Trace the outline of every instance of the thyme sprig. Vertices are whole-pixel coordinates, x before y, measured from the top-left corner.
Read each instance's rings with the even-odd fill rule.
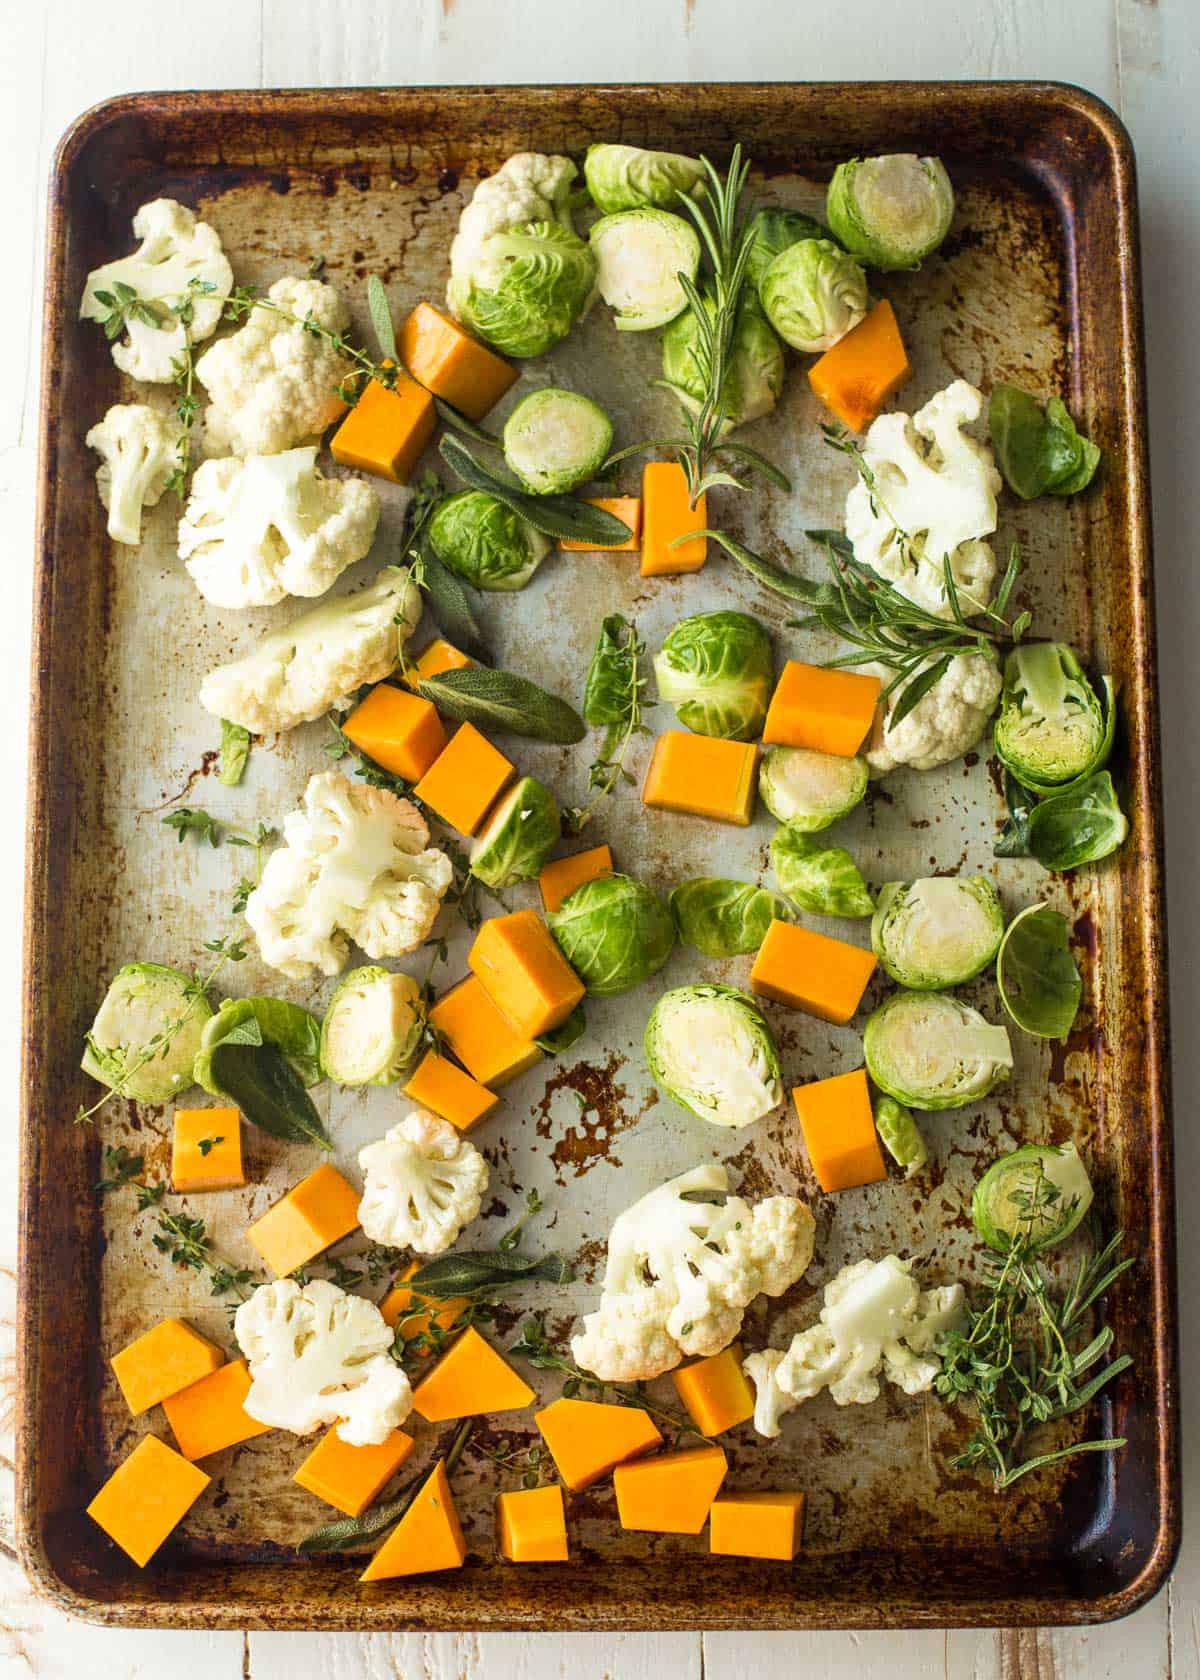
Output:
[[[593,796],[584,806],[568,808],[563,815],[569,830],[579,834],[592,818],[600,805],[622,782],[633,784],[636,778],[625,768],[625,758],[634,736],[649,733],[643,719],[647,682],[639,664],[646,650],[634,624],[618,613],[605,618],[589,670],[583,706],[583,718],[592,726],[605,728],[600,750],[589,766],[588,787]]]
[[[168,1256],[173,1263],[207,1275],[213,1297],[234,1292],[242,1302],[248,1298],[246,1286],[254,1282],[256,1274],[252,1269],[234,1267],[214,1252],[204,1219],[162,1208],[157,1219],[157,1231],[151,1238],[154,1248]],[[164,1186],[142,1187],[146,1197],[139,1196],[139,1208],[155,1205],[161,1198]]]
[[[524,1320],[518,1340],[511,1344],[508,1351],[522,1357],[537,1369],[559,1372],[564,1375],[563,1397],[572,1398],[581,1395],[644,1410],[656,1420],[682,1437],[692,1435],[705,1439],[688,1418],[659,1403],[646,1394],[643,1383],[621,1384],[605,1382],[581,1369],[556,1349],[547,1334],[542,1316],[534,1316]]]
[[[335,389],[342,400],[350,404],[356,402],[367,382],[373,379],[390,390],[396,383],[399,371],[398,364],[388,356],[377,362],[343,334],[323,325],[309,312],[301,316],[262,294],[252,285],[235,286],[225,303],[224,318],[231,323],[243,323],[254,308],[264,310],[326,344],[351,365],[351,370]]]

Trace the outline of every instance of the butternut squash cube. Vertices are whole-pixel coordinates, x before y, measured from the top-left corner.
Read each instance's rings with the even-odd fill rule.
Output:
[[[708,524],[706,494],[700,496],[694,508],[690,506],[686,478],[682,467],[676,462],[650,462],[644,466],[642,486],[642,542],[640,572],[643,577],[696,572],[704,565],[707,555],[707,538],[696,536],[681,542],[676,540],[706,529]]]
[[[394,1429],[381,1444],[360,1446],[351,1445],[342,1440],[335,1426],[329,1430],[297,1470],[293,1478],[298,1485],[350,1517],[357,1517],[365,1510],[412,1452],[415,1444],[412,1438],[400,1429]]]
[[[910,377],[911,369],[891,303],[884,298],[875,304],[862,321],[811,365],[808,376],[815,395],[853,431],[864,432],[879,413],[885,401]]]
[[[754,1390],[743,1371],[741,1349],[735,1344],[716,1355],[702,1359],[672,1373],[673,1381],[680,1399],[696,1427],[704,1436],[715,1436],[752,1418],[755,1410]]]
[[[515,766],[470,723],[462,723],[447,745],[417,784],[414,793],[451,827],[465,834],[472,834],[478,829],[491,806],[515,775]]]
[[[542,1059],[542,1052],[536,1044],[518,1034],[491,1000],[477,976],[471,975],[437,1000],[429,1012],[429,1021],[448,1047],[478,1082],[496,1088],[515,1078]]]
[[[414,378],[435,395],[473,421],[481,421],[519,377],[516,369],[477,341],[427,302],[420,302],[401,327],[399,342],[400,357]]]
[[[330,442],[331,453],[339,464],[382,477],[396,483],[406,483],[418,459],[433,434],[436,423],[436,411],[430,393],[401,370],[396,370],[394,387],[388,388],[374,378],[369,380]]]
[[[490,998],[519,1035],[532,1040],[557,1028],[584,997],[585,987],[561,953],[543,919],[530,909],[488,919],[480,927],[468,956],[468,964]]]
[[[446,747],[447,735],[437,711],[429,701],[388,683],[380,683],[358,705],[342,725],[342,732],[370,758],[385,769],[411,783],[417,783]]]
[[[139,1416],[168,1397],[190,1386],[222,1365],[225,1359],[224,1351],[179,1318],[165,1319],[114,1355],[111,1360],[112,1369],[132,1415]]]
[[[248,1229],[247,1236],[271,1269],[280,1277],[290,1274],[358,1227],[359,1194],[335,1168],[325,1162],[310,1173]]]
[[[467,668],[475,662],[443,638],[438,637],[431,641],[416,660],[408,667],[403,679],[409,687],[415,687],[417,681],[439,675],[449,670]]]
[[[435,1308],[422,1301],[414,1301],[414,1293],[407,1283],[420,1268],[420,1262],[414,1260],[409,1263],[398,1282],[381,1301],[379,1310],[390,1329],[398,1330],[405,1342],[411,1342],[422,1336],[428,1335],[431,1329],[444,1333],[451,1329],[470,1303],[467,1297],[453,1297],[439,1301]],[[432,1345],[419,1349],[420,1357],[428,1357],[433,1351]]]
[[[753,743],[741,743],[671,730],[658,737],[643,789],[643,802],[650,807],[709,817],[740,826],[748,826],[752,818],[756,783],[756,749]]]
[[[548,863],[540,871],[539,883],[544,909],[548,912],[556,911],[576,888],[592,880],[613,872],[613,860],[610,846],[604,844]]]
[[[501,1493],[497,1500],[496,1516],[497,1536],[500,1553],[506,1560],[519,1563],[567,1561],[569,1553],[562,1488],[555,1484],[531,1489]]]
[[[473,1327],[469,1327],[456,1340],[431,1371],[416,1387],[413,1398],[414,1409],[429,1422],[441,1422],[479,1415],[525,1408],[534,1400],[534,1391]]]
[[[861,1069],[794,1088],[793,1097],[810,1162],[822,1191],[835,1192],[886,1179],[887,1173],[875,1126],[865,1070]]]
[[[619,1465],[613,1475],[620,1523],[624,1529],[666,1533],[698,1534],[703,1527],[713,1501],[728,1469],[725,1450],[715,1446],[674,1452]]]
[[[245,1183],[242,1152],[241,1118],[237,1108],[211,1107],[195,1110],[177,1109],[174,1114],[171,1179],[174,1190],[182,1194],[238,1187]]]
[[[240,1358],[229,1362],[185,1389],[164,1399],[163,1408],[181,1454],[191,1462],[269,1432],[271,1426],[250,1417],[243,1407],[251,1382],[246,1360]]]
[[[753,964],[750,976],[751,989],[759,995],[797,1008],[835,1024],[845,1024],[854,1016],[878,962],[873,952],[799,925],[773,919]]]
[[[798,1492],[733,1493],[713,1503],[710,1513],[710,1552],[714,1554],[786,1561],[793,1560],[802,1545],[805,1494]]]
[[[619,1464],[653,1450],[662,1444],[662,1436],[648,1413],[638,1408],[561,1397],[533,1416],[562,1480],[572,1492],[587,1487],[609,1473]]]
[[[154,1436],[145,1436],[117,1468],[87,1507],[87,1514],[140,1567],[144,1567],[209,1484],[211,1478]]]
[[[461,1567],[466,1557],[466,1546],[443,1461],[439,1460],[396,1527],[376,1553],[360,1578],[363,1583]]]
[[[463,1132],[468,1130],[497,1106],[500,1100],[495,1094],[445,1058],[431,1050],[426,1053],[405,1085],[403,1090],[417,1103],[450,1122]]]
[[[762,736],[764,743],[801,747],[845,757],[855,757],[871,729],[882,684],[880,677],[857,672],[823,668],[792,660],[786,661],[769,706]]]
[[[561,550],[571,552],[637,552],[640,543],[642,520],[642,503],[640,498],[623,496],[607,498],[585,498],[588,504],[610,513],[625,523],[630,529],[631,535],[626,541],[613,544],[603,544],[590,541],[570,539],[560,539],[559,546]]]

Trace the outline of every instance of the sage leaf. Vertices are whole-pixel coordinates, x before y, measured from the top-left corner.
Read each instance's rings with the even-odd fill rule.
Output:
[[[460,579],[446,567],[433,551],[431,545],[426,542],[421,545],[419,560],[412,577],[427,599],[431,612],[439,627],[453,644],[471,657],[486,662],[490,657],[466,587]]]
[[[399,359],[391,313],[384,286],[377,276],[371,275],[367,281],[367,300],[373,328],[382,357],[398,364]]]
[[[787,598],[809,602],[820,598],[822,586],[794,574],[756,554],[742,543],[724,533],[710,529],[693,534],[714,540],[739,566],[765,587]]]
[[[251,735],[247,729],[226,719],[222,719],[218,779],[223,785],[235,786],[240,783],[245,772],[251,745]]]
[[[471,420],[440,397],[434,397],[435,410],[443,422],[452,429],[473,440],[487,447],[499,450],[503,448],[502,438]]]
[[[619,545],[629,540],[632,531],[625,523],[611,514],[570,495],[533,495],[494,475],[481,465],[458,438],[448,434],[442,437],[438,447],[442,457],[462,481],[471,487],[491,494],[544,534],[563,539],[595,542],[602,545]]]
[[[439,1299],[485,1294],[526,1282],[544,1281],[559,1284],[571,1281],[574,1272],[568,1262],[558,1255],[534,1257],[515,1252],[494,1251],[449,1253],[430,1261],[406,1281],[413,1294]]]
[[[997,957],[996,976],[1002,1005],[1018,1027],[1036,1037],[1066,1040],[1076,1019],[1082,996],[1082,981],[1070,948],[1068,923],[1062,914],[1041,904],[1027,907],[1013,921],[1005,932]]]
[[[451,670],[419,681],[418,692],[450,717],[514,735],[561,744],[572,744],[582,739],[586,731],[583,721],[571,705],[518,674],[477,666]]]
[[[332,1143],[300,1076],[275,1044],[238,1038],[252,1029],[262,1034],[257,1022],[247,1020],[211,1049],[210,1065],[213,1082],[235,1104],[250,1121],[269,1134],[286,1141],[305,1143],[331,1150]]]

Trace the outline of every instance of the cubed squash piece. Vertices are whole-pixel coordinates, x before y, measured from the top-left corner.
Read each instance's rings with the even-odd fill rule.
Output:
[[[249,1416],[243,1407],[251,1382],[246,1360],[240,1358],[229,1362],[185,1389],[164,1399],[163,1408],[180,1452],[189,1461],[200,1459],[268,1432],[271,1427]]]
[[[797,1008],[835,1024],[845,1024],[854,1016],[878,962],[873,952],[796,924],[773,920],[756,956],[750,974],[751,989],[759,995]]]
[[[374,762],[410,783],[417,783],[448,745],[446,731],[435,708],[428,700],[388,683],[379,683],[360,703],[341,726],[344,734]]]
[[[297,1470],[293,1478],[298,1485],[350,1517],[357,1517],[366,1509],[412,1452],[415,1442],[401,1429],[393,1429],[381,1444],[353,1446],[342,1440],[335,1426],[329,1430]]]
[[[412,688],[419,680],[431,678],[450,670],[461,669],[471,666],[473,661],[444,638],[438,637],[429,643],[419,656],[406,670],[403,680]]]
[[[145,1436],[117,1468],[87,1507],[87,1514],[140,1567],[144,1567],[209,1484],[211,1478],[154,1436]]]
[[[802,1492],[761,1492],[732,1494],[713,1502],[710,1513],[710,1553],[715,1554],[785,1561],[793,1560],[802,1545],[805,1496]]]
[[[816,1179],[825,1192],[835,1192],[886,1179],[887,1173],[875,1126],[865,1070],[860,1069],[793,1088],[793,1098],[804,1136],[807,1151]]]
[[[420,1268],[421,1262],[413,1260],[405,1269],[400,1278],[380,1303],[380,1312],[389,1327],[398,1331],[406,1343],[429,1337],[429,1343],[418,1350],[421,1357],[428,1357],[434,1350],[434,1336],[449,1332],[470,1303],[467,1297],[453,1297],[442,1300],[434,1307],[421,1300],[414,1300],[414,1293],[408,1282]]]
[[[548,912],[556,911],[576,888],[590,881],[613,872],[613,860],[610,846],[604,844],[545,864],[539,875],[539,883],[544,909]]]
[[[704,565],[707,555],[707,538],[688,534],[705,530],[708,525],[706,495],[700,495],[694,508],[690,506],[686,476],[678,462],[650,462],[644,466],[642,488],[642,539],[640,572],[643,577],[696,572]]]
[[[111,1362],[114,1374],[132,1414],[137,1416],[217,1369],[226,1360],[223,1351],[179,1317],[165,1319],[114,1355]]]
[[[245,1184],[240,1115],[236,1108],[211,1107],[195,1110],[177,1109],[174,1114],[171,1179],[174,1190],[181,1194],[237,1187]]]
[[[342,465],[382,477],[396,483],[406,483],[418,459],[434,432],[437,415],[430,392],[400,370],[395,370],[395,384],[390,389],[374,378],[369,380],[330,442],[332,457]]]
[[[469,966],[496,1006],[522,1038],[535,1039],[552,1031],[563,1022],[585,995],[584,985],[567,962],[542,918],[530,909],[488,919],[480,926],[468,957]]]
[[[562,1397],[535,1414],[534,1418],[562,1480],[572,1492],[586,1487],[610,1473],[619,1464],[652,1451],[662,1444],[662,1436],[649,1414],[639,1408]]]
[[[534,1391],[487,1341],[472,1327],[468,1327],[455,1341],[429,1374],[416,1387],[413,1398],[414,1409],[430,1423],[526,1408],[534,1398]]]
[[[669,731],[657,738],[643,789],[643,802],[651,807],[704,816],[740,826],[748,826],[752,818],[756,780],[756,750],[753,743],[740,743],[678,731]]]
[[[629,527],[631,534],[628,540],[615,544],[604,544],[588,541],[569,539],[560,539],[559,547],[564,551],[577,552],[637,552],[640,543],[642,522],[642,503],[639,497],[613,497],[609,498],[586,498],[589,504],[613,515]]]
[[[439,1460],[396,1527],[381,1546],[360,1578],[363,1583],[461,1567],[466,1555],[466,1547],[443,1459]]]
[[[811,365],[808,376],[812,389],[819,399],[853,431],[864,432],[879,413],[885,401],[910,377],[911,369],[891,303],[884,298],[875,304],[861,322]]]
[[[437,1000],[429,1012],[430,1023],[451,1051],[479,1083],[496,1088],[513,1079],[541,1060],[542,1052],[536,1044],[518,1034],[491,1000],[477,976],[471,975]]]
[[[697,1429],[706,1436],[715,1436],[752,1418],[755,1410],[754,1390],[743,1371],[741,1348],[734,1344],[716,1355],[699,1360],[671,1373],[678,1395]]]
[[[668,1533],[695,1534],[701,1532],[713,1501],[728,1469],[725,1450],[714,1446],[662,1454],[617,1466],[613,1476],[620,1522],[624,1529]]]
[[[247,1236],[277,1276],[287,1276],[357,1228],[359,1194],[335,1168],[324,1162],[295,1186],[247,1230]]]
[[[450,826],[465,834],[472,834],[478,829],[491,806],[515,775],[515,767],[471,723],[463,723],[415,787],[416,795]]]
[[[501,1556],[513,1563],[567,1561],[569,1553],[562,1488],[556,1484],[498,1494],[496,1511],[497,1540]]]
[[[430,391],[471,420],[480,421],[518,379],[517,370],[476,340],[427,302],[420,302],[403,324],[399,339],[400,356],[411,375]]]
[[[500,1100],[495,1094],[444,1057],[431,1050],[426,1053],[404,1086],[405,1092],[417,1103],[450,1122],[462,1131],[468,1130],[497,1106]]]
[[[814,666],[789,659],[781,673],[768,709],[763,735],[764,743],[801,747],[845,757],[856,756],[871,729],[882,684],[878,676]]]

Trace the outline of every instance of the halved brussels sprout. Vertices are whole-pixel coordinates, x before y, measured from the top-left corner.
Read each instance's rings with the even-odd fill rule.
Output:
[[[693,226],[681,217],[661,209],[641,208],[605,215],[590,229],[589,240],[597,265],[597,284],[601,295],[614,311],[615,324],[620,331],[640,331],[661,327],[678,315],[687,305],[688,299],[679,278],[681,272],[694,281],[698,271],[701,251],[699,236]]]
[[[860,918],[872,915],[875,908],[869,889],[853,857],[845,848],[823,845],[803,829],[785,824],[778,829],[771,843],[770,853],[772,867],[781,888],[788,898],[807,911],[823,915]]]
[[[941,244],[949,230],[954,210],[954,195],[947,172],[939,159],[908,154],[892,154],[872,158],[848,160],[836,169],[827,191],[826,216],[834,236],[851,252],[869,266],[882,270],[914,269]]]
[[[672,890],[669,900],[681,941],[708,956],[721,958],[758,951],[773,920],[789,917],[790,912],[774,894],[758,885],[721,878],[701,877],[682,882]]]
[[[1035,792],[1058,792],[1101,769],[1110,757],[1115,727],[1115,697],[1111,677],[1103,678],[1103,699],[1093,689],[1074,650],[1064,643],[1022,643],[1006,658],[1000,709],[994,728],[994,749],[1003,764],[1021,784]]]
[[[652,1011],[645,1030],[645,1054],[651,1074],[667,1095],[697,1117],[728,1127],[745,1127],[775,1109],[782,1101],[783,1089],[779,1057],[769,1026],[753,999],[740,991],[716,984],[681,987],[663,994]]]
[[[548,387],[526,396],[513,410],[505,424],[503,434],[504,457],[510,469],[533,494],[566,493],[596,476],[610,450],[613,437],[613,424],[603,409],[589,398],[561,388]]]
[[[877,1097],[874,1107],[875,1126],[880,1139],[894,1161],[906,1169],[906,1176],[912,1178],[928,1161],[928,1152],[926,1142],[911,1113],[891,1096]]]
[[[481,242],[472,268],[451,276],[446,294],[452,311],[467,328],[503,353],[520,359],[540,355],[564,337],[592,300],[596,282],[596,261],[590,246],[569,228],[557,222],[537,221],[493,232]]]
[[[251,997],[239,999],[226,999],[204,1027],[194,1064],[194,1080],[212,1095],[222,1095],[223,1091],[212,1073],[212,1055],[217,1046],[237,1034],[241,1037],[248,1023],[254,1022],[259,1036],[254,1041],[276,1047],[307,1088],[321,1081],[321,1024],[308,1011],[286,1000],[267,997]]]
[[[766,206],[756,212],[750,221],[751,243],[746,269],[747,283],[757,295],[766,271],[773,259],[791,246],[805,239],[828,239],[827,230],[813,217],[798,211]]]
[[[627,875],[613,874],[583,884],[570,894],[557,911],[547,913],[546,922],[567,959],[592,995],[619,994],[642,982],[664,965],[675,943],[675,924],[669,908],[651,889]]]
[[[827,351],[864,318],[869,303],[865,273],[856,260],[828,239],[804,239],[786,248],[768,265],[760,287],[761,301],[771,325],[788,344],[801,352]]]
[[[428,524],[427,537],[437,558],[476,588],[486,591],[517,591],[530,580],[552,545],[549,539],[494,496],[485,491],[467,490],[452,494],[439,503]]]
[[[747,300],[739,307],[728,355],[722,393],[723,416],[719,435],[726,436],[736,427],[768,414],[775,406],[783,386],[785,368],[782,346],[756,302]],[[706,373],[700,359],[698,326],[695,313],[690,307],[669,324],[663,336],[663,379],[689,413],[698,413],[707,387]],[[704,294],[704,305],[710,315],[715,307],[711,294]]]
[[[863,800],[868,784],[868,765],[864,757],[843,757],[805,748],[773,746],[764,754],[759,771],[759,792],[768,810],[781,822],[801,831],[816,832],[828,827],[855,808]]]
[[[694,196],[705,174],[700,160],[685,155],[645,149],[623,144],[600,143],[589,146],[584,163],[584,175],[588,190],[595,204],[605,214],[644,207],[673,208],[681,195]]]
[[[989,1024],[984,1017],[948,993],[900,991],[887,999],[868,1018],[864,1033],[864,1053],[868,1071],[875,1084],[899,1102],[927,1112],[956,1108],[987,1096],[994,1087],[1007,1078],[1012,1066],[1012,1048],[1005,1028]]]
[[[958,985],[983,971],[994,959],[1004,934],[1005,916],[994,887],[984,876],[927,878],[909,882],[890,882],[881,887],[871,930],[872,946],[886,972],[899,984],[913,990],[937,990]]]
[[[972,1218],[981,1239],[994,1249],[1005,1251],[1016,1237],[1028,1241],[1038,1250],[1059,1244],[1075,1230],[1094,1201],[1091,1181],[1073,1142],[1062,1146],[1026,1145],[999,1158],[979,1179],[972,1200]]]
[[[501,889],[517,881],[535,879],[562,832],[561,816],[557,800],[549,788],[535,778],[526,776],[519,779],[513,788],[500,799],[474,843],[470,857],[470,871],[492,889]]]
[[[114,977],[86,1037],[81,1067],[91,1077],[137,1102],[163,1103],[193,1084],[193,1066],[205,1024],[213,1010],[192,976],[164,965],[140,962],[122,966]],[[165,1043],[160,1042],[165,1029],[182,1022]]]
[[[320,1035],[321,1066],[327,1077],[344,1086],[393,1084],[411,1064],[419,1047],[427,1013],[420,985],[410,976],[378,966],[365,966],[352,971],[341,980],[330,998]]]
[[[761,734],[772,689],[773,669],[770,639],[762,625],[749,614],[730,610],[719,610],[684,618],[670,631],[653,662],[659,697],[674,707],[680,722],[693,732],[733,740],[752,740]]]

